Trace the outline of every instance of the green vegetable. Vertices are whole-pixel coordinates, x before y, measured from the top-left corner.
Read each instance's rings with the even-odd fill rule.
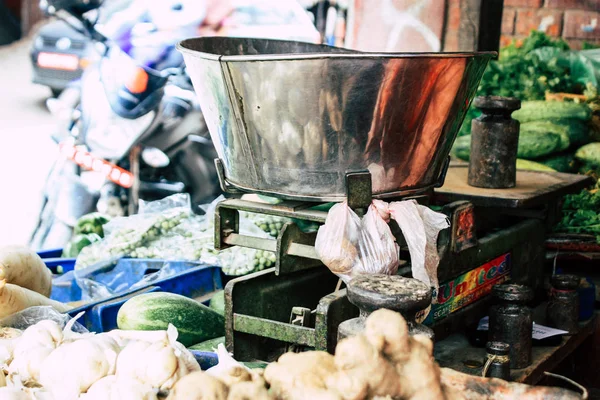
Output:
[[[254,361],[256,362],[241,362],[243,365],[250,369],[264,369],[267,367],[268,363],[259,361]]]
[[[462,136],[457,138],[454,144],[453,149],[453,153],[456,157],[465,161],[469,161],[470,155],[471,135]]]
[[[555,151],[562,151],[568,149],[570,146],[570,139],[568,133],[568,128],[564,126],[555,124],[549,121],[535,121],[521,124],[520,129],[520,134],[541,133],[551,133],[556,135],[560,138],[559,146]]]
[[[62,257],[65,258],[76,258],[79,254],[83,248],[101,240],[102,239],[99,234],[93,233],[88,234],[79,234],[74,236],[67,244],[63,250]]]
[[[574,171],[574,163],[575,159],[572,154],[566,153],[568,154],[563,154],[553,155],[537,160],[540,163],[557,171],[562,172],[569,173]]]
[[[74,228],[74,234],[89,234],[94,233],[104,238],[103,225],[110,221],[110,217],[107,216],[100,213],[91,213],[83,216],[78,219]]]
[[[570,102],[554,101],[523,101],[520,109],[512,113],[512,117],[523,124],[527,122],[536,121],[547,121],[553,119],[564,119],[568,118],[577,119],[584,121],[589,121],[591,117],[591,110],[586,104]]]
[[[207,352],[216,352],[216,350],[219,344],[225,344],[225,336],[220,336],[222,337],[219,337],[202,342],[189,347],[190,350],[193,350]]]
[[[563,119],[557,120],[552,122],[558,125],[563,126],[567,128],[567,134],[569,137],[571,145],[578,146],[584,145],[590,142],[590,129],[587,122],[577,119],[567,118],[569,119]]]
[[[563,213],[563,217],[554,230],[560,232],[596,235],[598,241],[600,244],[600,189],[596,188],[589,190],[584,190],[577,194],[573,194],[565,196],[562,208]]]
[[[578,149],[575,154],[575,157],[579,160],[587,164],[594,166],[600,166],[600,142],[595,142],[586,145]]]
[[[166,330],[169,323],[173,324],[179,332],[178,341],[187,347],[207,340],[216,338],[224,335],[224,317],[215,311],[189,298],[177,294],[160,292],[140,294],[125,302],[118,312],[117,323],[119,329],[128,330]]]
[[[491,61],[485,72],[479,87],[478,95],[494,95],[514,97],[524,100],[539,100],[544,99],[546,91],[554,92],[581,93],[581,86],[572,78],[569,64],[560,62],[564,51],[570,48],[563,39],[553,40],[542,32],[532,31],[529,37],[523,40],[522,45],[518,47],[516,42],[501,49],[498,61]]]
[[[517,154],[518,158],[527,159],[535,159],[555,152],[561,147],[561,137],[553,133],[542,133],[526,131],[521,131],[519,135],[518,149]]]
[[[559,149],[561,136],[551,133],[542,133],[527,131],[520,132],[517,155],[521,159],[533,159],[553,153]],[[453,154],[460,159],[468,162],[470,157],[471,134],[457,138],[453,147]]]
[[[211,299],[209,305],[210,308],[222,315],[224,315],[225,311],[225,307],[224,290],[220,290],[215,293]]]
[[[520,159],[517,159],[516,166],[518,170],[541,171],[552,172],[556,172],[555,170],[543,164],[542,164],[532,161]]]

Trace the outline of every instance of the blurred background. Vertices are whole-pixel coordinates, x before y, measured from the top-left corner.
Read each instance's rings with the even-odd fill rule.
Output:
[[[171,39],[210,35],[268,37],[321,43],[365,51],[398,52],[498,50],[498,43],[503,45],[526,38],[532,30],[538,30],[553,38],[562,38],[574,49],[579,49],[585,44],[600,45],[600,0],[426,0],[265,1],[258,0],[198,1],[198,15],[187,15],[192,19],[177,26],[176,20],[163,13],[161,22],[152,8],[155,3],[159,8],[169,4],[173,12],[182,10],[177,2],[159,1],[106,0],[90,19],[97,30],[108,36],[127,38],[127,52],[131,57],[146,60],[155,55],[144,51],[144,43],[165,37],[164,32],[171,32]],[[57,116],[65,103],[54,103],[54,116],[49,110],[48,99],[60,95],[70,85],[80,79],[84,70],[100,59],[103,50],[84,34],[72,28],[81,21],[60,20],[48,15],[36,0],[0,0],[0,138],[0,168],[2,180],[0,203],[0,243],[27,243],[38,224],[49,174],[58,157],[57,139],[52,137],[61,128]],[[127,26],[127,34],[123,36],[123,26]],[[189,23],[197,21],[190,31]]]

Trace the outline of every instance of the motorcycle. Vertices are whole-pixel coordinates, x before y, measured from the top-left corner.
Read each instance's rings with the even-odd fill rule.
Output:
[[[49,174],[44,191],[44,202],[30,244],[33,249],[61,248],[72,236],[72,228],[80,217],[95,210],[113,216],[134,214],[141,199],[150,201],[178,193],[189,192],[193,204],[200,204],[211,200],[220,193],[214,160],[217,156],[182,60],[178,58],[173,45],[168,45],[158,53],[159,59],[152,62],[136,60],[124,51],[117,41],[111,41],[96,29],[93,21],[84,15],[101,5],[100,1],[81,1],[53,0],[41,4],[49,14],[56,15],[66,12],[80,22],[84,33],[103,49],[100,61],[86,69],[79,83],[67,89],[56,99],[48,100],[48,108],[63,124],[64,129],[52,136],[59,147],[60,155]]]

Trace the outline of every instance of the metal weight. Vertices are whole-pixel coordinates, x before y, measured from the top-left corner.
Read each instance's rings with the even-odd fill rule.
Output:
[[[506,343],[494,341],[487,343],[486,348],[487,356],[484,362],[483,377],[497,378],[502,379],[507,381],[510,380],[510,359],[509,355],[510,351],[510,346]]]
[[[416,322],[416,318],[419,313],[430,306],[432,298],[432,291],[427,285],[415,279],[407,278],[397,275],[372,274],[374,275],[361,275],[354,278],[348,283],[347,292],[349,301],[360,309],[360,316],[340,324],[338,331],[338,340],[361,332],[364,328],[366,318],[374,311],[378,309],[387,309],[399,312],[407,322],[410,334],[424,334],[433,340],[434,336],[433,332],[430,328]]]
[[[520,99],[496,96],[488,96],[484,97],[477,97],[472,104],[482,111],[482,115],[472,121],[470,158],[468,176],[468,184],[475,187],[488,188],[511,188],[516,186],[516,164],[519,134],[519,122],[511,118],[511,113],[521,107]]]
[[[532,361],[532,338],[533,322],[531,309],[526,304],[533,299],[533,293],[530,288],[522,285],[511,284],[497,285],[493,287],[492,292],[498,303],[490,307],[489,324],[490,341],[504,342],[510,346],[510,367],[515,369],[524,368],[530,365]]]
[[[551,279],[551,283],[552,287],[549,300],[547,307],[547,317],[549,325],[557,329],[565,330],[571,334],[577,333],[579,327],[578,323],[579,317],[579,296],[577,290],[579,286],[580,278],[575,275],[554,275]]]

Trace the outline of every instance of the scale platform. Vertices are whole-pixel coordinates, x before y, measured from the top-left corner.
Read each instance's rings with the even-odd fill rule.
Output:
[[[509,189],[489,189],[473,187],[467,184],[468,164],[458,163],[452,163],[448,170],[444,185],[435,190],[436,198],[443,202],[451,202],[459,200],[470,201],[473,205],[483,207],[514,208],[530,208],[546,204],[549,200],[553,200],[566,194],[577,192],[589,186],[594,181],[590,176],[561,173],[521,170],[517,171],[517,186]]]

